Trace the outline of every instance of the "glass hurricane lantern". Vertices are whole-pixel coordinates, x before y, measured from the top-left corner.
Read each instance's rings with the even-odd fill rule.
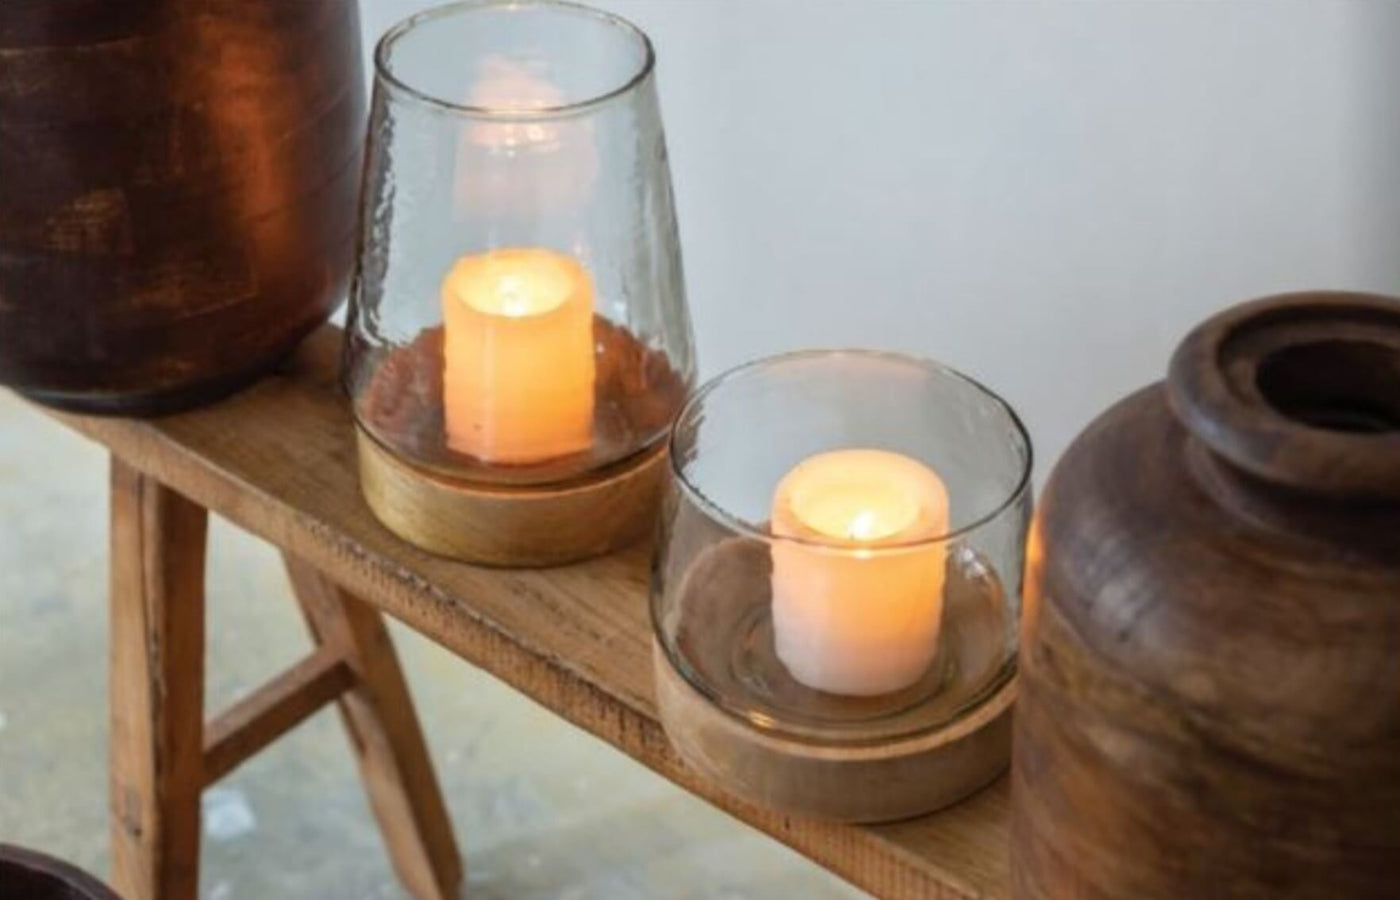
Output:
[[[693,349],[650,40],[636,27],[613,15],[553,0],[453,3],[409,18],[388,31],[377,46],[358,262],[347,331],[345,376],[357,427],[362,489],[372,510],[393,532],[431,551],[483,564],[552,565],[607,552],[649,530],[666,476],[666,436],[693,378]]]
[[[656,553],[651,600],[658,702],[666,733],[688,763],[749,801],[788,812],[864,822],[908,818],[950,804],[994,779],[1008,765],[1024,547],[1031,505],[1031,445],[1021,423],[1004,401],[969,379],[934,363],[875,351],[810,351],[750,363],[701,387],[679,415],[671,440],[672,479]]]

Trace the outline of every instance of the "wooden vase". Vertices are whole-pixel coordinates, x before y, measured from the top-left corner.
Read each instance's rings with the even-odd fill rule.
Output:
[[[356,0],[5,0],[0,3],[0,381],[44,403],[93,412],[157,412],[214,399],[268,369],[326,317],[342,297],[351,267],[365,110]]]
[[[1231,309],[1200,326],[1176,350],[1167,380],[1127,397],[1086,429],[1050,477],[1033,533],[1014,735],[1012,856],[1014,896],[1023,899],[1148,900],[1302,898],[1393,898],[1400,892],[1400,301],[1362,294],[1306,293],[1268,298]]]

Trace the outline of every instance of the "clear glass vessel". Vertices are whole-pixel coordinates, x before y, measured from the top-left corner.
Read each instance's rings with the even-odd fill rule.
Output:
[[[555,487],[621,464],[661,445],[693,379],[693,350],[651,43],[638,28],[613,15],[554,0],[454,3],[421,13],[393,27],[378,44],[357,262],[347,332],[345,377],[358,427],[384,450],[418,470],[463,484]]]
[[[1024,428],[1006,403],[977,383],[939,364],[872,350],[798,352],[741,366],[700,388],[679,415],[671,440],[672,482],[655,557],[651,609],[657,644],[670,666],[701,696],[739,722],[792,742],[831,747],[868,747],[925,735],[952,724],[1002,688],[1014,675],[1025,541],[1031,506],[1031,446]]]

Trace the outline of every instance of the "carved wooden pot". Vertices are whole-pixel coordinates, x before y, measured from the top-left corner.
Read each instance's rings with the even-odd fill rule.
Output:
[[[1393,898],[1400,889],[1400,302],[1366,294],[1312,293],[1274,297],[1236,307],[1204,323],[1180,345],[1166,380],[1122,400],[1083,433],[1051,475],[1033,534],[1014,738],[1012,864],[1016,898],[1174,900],[1189,898]]]
[[[364,116],[358,12],[355,0],[5,0],[0,3],[0,381],[44,403],[96,412],[156,412],[200,402],[227,393],[271,366],[326,317],[343,295],[351,265]]]

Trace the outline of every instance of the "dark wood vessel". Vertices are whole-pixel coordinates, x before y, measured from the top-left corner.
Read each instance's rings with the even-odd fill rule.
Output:
[[[0,844],[0,897],[17,900],[120,900],[118,895],[90,876],[71,865],[43,854],[10,845]]]
[[[1361,294],[1311,293],[1273,297],[1231,309],[1198,328],[1178,347],[1167,380],[1126,398],[1085,430],[1056,469],[1045,491],[1032,541],[1014,743],[1012,856],[1014,896],[1021,899],[1147,900],[1300,898],[1365,900],[1400,896],[1400,301]]]
[[[365,110],[356,0],[5,0],[0,3],[0,381],[44,403],[95,412],[158,412],[215,398],[267,369],[328,316],[343,295],[351,266]]]

